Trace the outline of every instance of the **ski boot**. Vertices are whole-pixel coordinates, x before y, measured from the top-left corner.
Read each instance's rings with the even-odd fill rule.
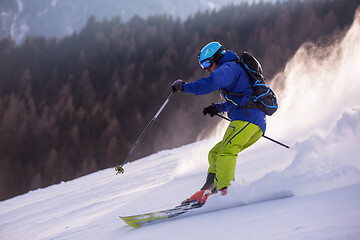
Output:
[[[227,187],[226,187],[219,190],[216,190],[216,188],[210,189],[203,189],[199,191],[192,195],[192,196],[181,203],[181,206],[188,206],[188,204],[191,208],[200,207],[205,204],[205,203],[210,195],[215,194],[219,192],[222,195],[220,196],[225,196],[227,193]]]
[[[211,189],[202,189],[200,190],[194,194],[189,198],[185,200],[181,203],[181,206],[185,206],[187,205],[194,206],[199,205],[201,201],[207,194],[211,193]]]
[[[203,205],[203,202],[201,205],[200,203],[203,198],[207,195],[211,193],[213,188],[214,188],[214,183],[215,173],[208,173],[206,181],[203,187],[199,191],[194,194],[189,198],[183,201],[180,206],[186,206],[190,205],[191,207],[194,206],[196,207],[197,206],[199,207]],[[204,202],[205,203],[206,199]]]
[[[205,203],[210,195],[220,192],[222,196],[225,196],[227,193],[227,187],[220,189],[219,191],[215,189],[217,188],[212,189],[210,193],[205,194],[202,198],[199,203],[201,205],[205,204]]]

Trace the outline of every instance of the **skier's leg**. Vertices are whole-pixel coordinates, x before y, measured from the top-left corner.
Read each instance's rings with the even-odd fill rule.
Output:
[[[222,141],[218,143],[209,151],[208,158],[209,166],[208,170],[208,174],[211,173],[216,173],[216,161],[218,152],[222,145]]]
[[[209,166],[207,174],[207,178],[205,183],[203,187],[200,189],[210,189],[214,188],[214,180],[216,173],[216,162],[218,151],[222,144],[222,141],[217,144],[209,151],[208,158]]]
[[[235,127],[230,124],[226,131],[222,140],[218,143],[209,151],[208,158],[209,166],[208,171],[207,180],[203,188],[201,189],[209,189],[210,183],[209,185],[208,179],[209,181],[211,177],[213,181],[211,188],[215,187],[217,182],[216,177],[217,167],[216,169],[216,164],[218,157],[218,153],[223,150],[222,149],[224,144],[224,142],[228,137],[234,133],[235,129]]]
[[[216,172],[216,164],[217,154],[219,150],[222,145],[222,141],[221,141],[213,147],[210,151],[208,155],[209,166],[206,181],[203,187],[189,198],[189,199],[184,201],[183,204],[185,204],[194,201],[200,200],[207,194],[211,193],[211,188],[212,190],[215,186],[214,184]]]
[[[213,189],[214,187],[214,183],[215,175],[217,174],[209,172],[207,175],[206,181],[202,188],[200,189],[202,190],[209,189]]]
[[[229,186],[231,181],[234,180],[235,172],[236,160],[238,156],[238,153],[250,146],[254,143],[261,137],[263,133],[261,129],[257,126],[251,123],[243,121],[234,121],[230,123],[229,128],[235,129],[229,134],[225,134],[221,147],[219,147],[216,162],[216,170],[215,185],[218,190]]]
[[[218,190],[229,186],[231,181],[234,179],[237,154],[257,141],[262,136],[262,131],[257,125],[242,121],[233,121],[226,130],[222,141],[215,145],[210,151],[208,156],[209,164],[207,179],[205,184],[200,191],[197,192],[183,203],[202,199],[211,193],[210,189],[214,187]]]

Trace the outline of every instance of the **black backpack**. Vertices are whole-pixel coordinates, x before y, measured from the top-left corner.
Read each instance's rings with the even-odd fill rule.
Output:
[[[254,85],[254,95],[252,96],[244,95],[246,94],[228,92],[226,89],[222,89],[225,94],[230,95],[245,96],[249,98],[249,101],[243,106],[238,107],[242,108],[247,116],[246,108],[255,109],[257,108],[264,112],[265,114],[270,116],[275,113],[278,108],[277,99],[274,92],[265,84],[265,80],[262,69],[261,65],[257,59],[247,52],[243,52],[240,57],[240,60],[235,61],[240,63],[249,76]]]

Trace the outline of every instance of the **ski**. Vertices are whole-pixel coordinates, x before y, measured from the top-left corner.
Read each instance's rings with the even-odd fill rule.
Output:
[[[199,203],[195,203],[193,204],[183,205],[177,206],[174,208],[161,211],[153,212],[144,214],[134,215],[135,216],[120,217],[125,223],[132,227],[139,227],[148,224],[156,222],[160,222],[165,221],[183,214],[186,213],[191,210],[196,209],[201,207],[203,205],[197,204]]]
[[[291,191],[281,191],[270,194],[266,194],[257,198],[252,201],[240,202],[238,204],[230,206],[222,206],[218,208],[210,209],[204,209],[204,212],[201,207],[205,204],[200,204],[197,202],[193,202],[189,204],[182,204],[173,208],[165,210],[136,215],[123,217],[121,215],[120,217],[126,224],[132,227],[140,227],[149,224],[153,223],[157,223],[169,220],[176,218],[195,215],[210,212],[221,210],[229,208],[237,207],[255,204],[264,202],[286,198],[292,197],[293,195]]]

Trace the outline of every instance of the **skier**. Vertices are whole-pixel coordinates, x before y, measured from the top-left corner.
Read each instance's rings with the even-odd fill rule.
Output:
[[[193,82],[186,82],[180,79],[176,80],[172,85],[172,90],[176,91],[180,90],[186,93],[192,93],[196,95],[202,95],[210,93],[214,91],[223,89],[222,94],[226,101],[223,103],[213,104],[203,109],[203,115],[209,114],[212,118],[220,112],[226,112],[231,121],[226,131],[222,140],[211,149],[208,155],[209,166],[206,181],[203,187],[189,198],[182,203],[189,204],[194,202],[204,204],[208,197],[214,193],[219,192],[223,195],[227,195],[227,188],[234,179],[236,160],[239,153],[253,144],[264,134],[266,127],[266,118],[264,112],[258,109],[251,109],[243,107],[249,99],[248,97],[235,95],[226,95],[230,92],[237,93],[241,93],[249,96],[253,96],[253,85],[246,72],[239,63],[234,62],[240,58],[233,51],[227,50],[218,42],[211,42],[202,48],[198,56],[198,61],[201,67],[209,73],[209,77],[205,77]]]

